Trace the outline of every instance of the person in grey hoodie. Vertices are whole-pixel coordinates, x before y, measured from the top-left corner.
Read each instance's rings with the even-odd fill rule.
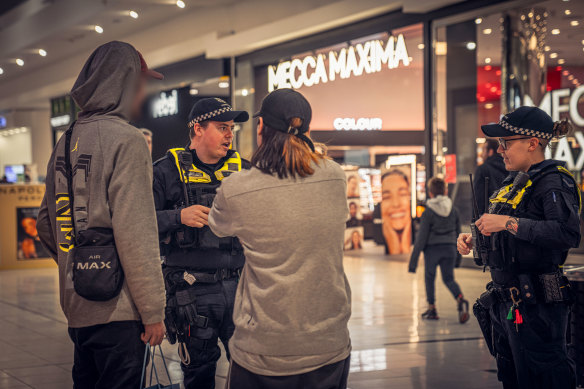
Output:
[[[351,346],[347,324],[351,313],[351,297],[349,284],[343,269],[343,247],[345,224],[348,217],[345,173],[339,165],[317,152],[307,134],[311,117],[311,106],[301,94],[291,89],[280,89],[271,93],[263,100],[258,117],[258,148],[252,158],[252,168],[227,177],[219,188],[208,218],[209,227],[219,236],[237,236],[244,247],[246,259],[237,290],[233,318],[236,329],[229,343],[232,358],[227,386],[231,389],[292,388],[346,388]]]
[[[443,281],[457,301],[460,324],[465,323],[469,320],[468,303],[464,298],[460,287],[454,278],[454,270],[457,257],[456,241],[461,229],[458,214],[452,203],[451,199],[447,197],[447,187],[444,179],[434,177],[429,180],[428,185],[430,199],[427,202],[427,207],[422,215],[418,232],[415,241],[409,264],[409,273],[415,273],[420,253],[424,251],[425,282],[428,305],[428,310],[422,314],[423,319],[435,320],[439,319],[435,304],[435,286],[436,270],[439,265]]]
[[[152,164],[150,154],[141,132],[128,123],[139,114],[145,95],[145,82],[148,77],[163,78],[160,74],[148,69],[141,55],[131,45],[121,42],[111,42],[98,47],[86,62],[71,91],[71,95],[81,109],[78,120],[73,124],[70,151],[72,170],[72,188],[74,204],[69,204],[68,188],[65,164],[65,135],[60,139],[54,149],[47,168],[46,191],[39,213],[37,224],[40,239],[57,263],[59,268],[60,303],[68,322],[70,336],[75,346],[74,353],[73,380],[75,389],[96,388],[139,388],[145,344],[160,344],[164,336],[163,318],[165,303],[165,294],[160,262],[156,216],[152,191]],[[73,211],[75,231],[90,229],[112,231],[121,266],[125,276],[122,288],[118,295],[107,301],[90,301],[77,294],[72,281],[72,239],[71,207]]]

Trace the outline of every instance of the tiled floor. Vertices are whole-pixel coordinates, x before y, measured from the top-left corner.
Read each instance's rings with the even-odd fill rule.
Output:
[[[494,371],[495,365],[485,346],[474,318],[464,325],[458,324],[454,300],[438,278],[437,285],[437,298],[440,320],[436,322],[426,322],[419,319],[425,307],[423,267],[414,275],[407,273],[405,259],[388,261],[377,247],[345,256],[345,267],[353,292],[353,313],[350,324],[353,347],[349,388],[354,389],[398,388],[431,389],[447,389],[499,388]],[[72,344],[68,338],[66,322],[59,305],[56,270],[11,271],[0,272],[0,389],[17,389],[21,388],[56,389],[71,388]],[[456,276],[467,298],[472,301],[481,293],[489,276],[477,269],[457,269]],[[181,373],[175,348],[165,342],[164,348],[173,378],[180,380]],[[217,373],[217,388],[223,388],[227,367],[226,361],[222,356]]]

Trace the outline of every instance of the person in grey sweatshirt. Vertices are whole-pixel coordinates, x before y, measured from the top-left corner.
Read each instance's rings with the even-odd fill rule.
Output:
[[[420,253],[424,251],[425,282],[428,305],[428,310],[422,314],[423,319],[434,320],[439,320],[435,303],[435,282],[437,266],[440,266],[442,280],[457,301],[460,324],[465,323],[469,320],[468,303],[464,298],[460,287],[454,278],[454,269],[457,258],[456,241],[461,229],[458,214],[447,194],[447,187],[444,180],[434,176],[428,182],[428,190],[430,198],[427,202],[427,207],[422,215],[418,232],[415,241],[409,264],[409,273],[415,273]]]
[[[237,236],[244,247],[246,260],[236,294],[234,313],[235,331],[229,343],[232,358],[227,387],[231,389],[286,388],[346,388],[351,345],[347,324],[351,313],[351,292],[343,267],[343,246],[345,226],[348,216],[345,173],[339,165],[317,152],[307,134],[311,117],[311,106],[301,94],[291,89],[278,89],[263,100],[258,117],[258,148],[252,158],[252,169],[228,176],[219,188],[208,218],[210,228],[220,237]]]
[[[141,132],[128,123],[140,113],[145,94],[145,84],[147,77],[162,78],[160,74],[148,69],[141,55],[131,45],[121,42],[110,42],[99,47],[90,56],[80,73],[70,94],[82,110],[72,128],[70,151],[72,171],[72,189],[74,204],[69,204],[68,187],[65,163],[65,135],[60,139],[54,149],[47,168],[46,189],[37,221],[39,237],[58,265],[61,306],[68,321],[69,334],[75,346],[74,355],[73,377],[75,389],[96,388],[139,388],[145,344],[160,344],[164,336],[163,318],[165,303],[165,294],[160,262],[157,226],[152,189],[152,164],[150,154]],[[75,291],[72,277],[73,255],[71,207],[73,212],[75,230],[112,231],[120,263],[125,276],[122,288],[118,295],[106,301],[89,301]]]

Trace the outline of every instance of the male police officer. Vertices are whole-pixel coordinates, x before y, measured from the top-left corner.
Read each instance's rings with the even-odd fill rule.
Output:
[[[168,151],[167,155],[154,163],[154,195],[157,214],[165,280],[167,293],[166,323],[168,339],[173,343],[178,340],[185,387],[189,389],[215,388],[216,363],[220,356],[218,337],[222,342],[229,358],[228,341],[234,330],[232,315],[238,278],[244,263],[243,249],[237,238],[219,238],[208,228],[208,215],[216,191],[224,177],[250,167],[249,162],[242,160],[238,153],[231,149],[234,132],[234,122],[246,122],[250,118],[246,111],[234,111],[230,105],[218,98],[205,98],[195,103],[189,115],[190,143],[186,148],[175,148]]]
[[[512,172],[503,182],[504,186],[491,196],[488,212],[475,222],[474,234],[461,234],[458,239],[458,247],[461,254],[467,254],[472,247],[476,250],[475,261],[481,265],[490,267],[492,280],[475,305],[474,310],[490,350],[497,360],[498,376],[504,388],[536,389],[540,388],[571,389],[576,387],[573,361],[568,356],[566,350],[566,334],[569,306],[572,300],[569,283],[561,270],[570,248],[577,247],[580,241],[579,214],[582,206],[578,186],[563,162],[545,159],[545,146],[554,138],[566,135],[570,127],[567,122],[554,122],[548,114],[536,107],[521,107],[502,118],[498,124],[483,125],[482,130],[488,136],[498,138],[499,146],[507,170]]]

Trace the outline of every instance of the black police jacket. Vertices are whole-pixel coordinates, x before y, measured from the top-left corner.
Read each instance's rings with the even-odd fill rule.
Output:
[[[499,233],[498,248],[503,256],[505,265],[499,266],[490,264],[492,278],[498,284],[507,285],[519,274],[541,274],[556,271],[560,265],[564,263],[570,248],[578,247],[580,240],[580,222],[579,217],[581,202],[579,189],[571,175],[565,168],[565,163],[553,160],[546,160],[529,168],[530,183],[516,209],[504,213],[518,218],[518,230],[515,236],[505,230]],[[517,173],[513,172],[503,182],[503,187],[511,185]],[[497,198],[497,191],[490,199]]]
[[[176,241],[176,232],[186,227],[181,222],[181,211],[184,207],[184,187],[180,179],[177,166],[171,155],[168,152],[166,156],[154,162],[153,171],[153,191],[157,217],[160,243],[161,254],[166,265],[196,270],[237,269],[243,266],[245,257],[242,251],[234,252],[228,249],[221,250],[217,249],[183,248],[179,247]],[[208,174],[218,187],[220,183],[215,174],[236,151],[231,150],[215,165],[206,165],[197,157],[196,151],[187,149],[192,154],[194,165]],[[242,159],[242,170],[251,168],[249,161]]]

